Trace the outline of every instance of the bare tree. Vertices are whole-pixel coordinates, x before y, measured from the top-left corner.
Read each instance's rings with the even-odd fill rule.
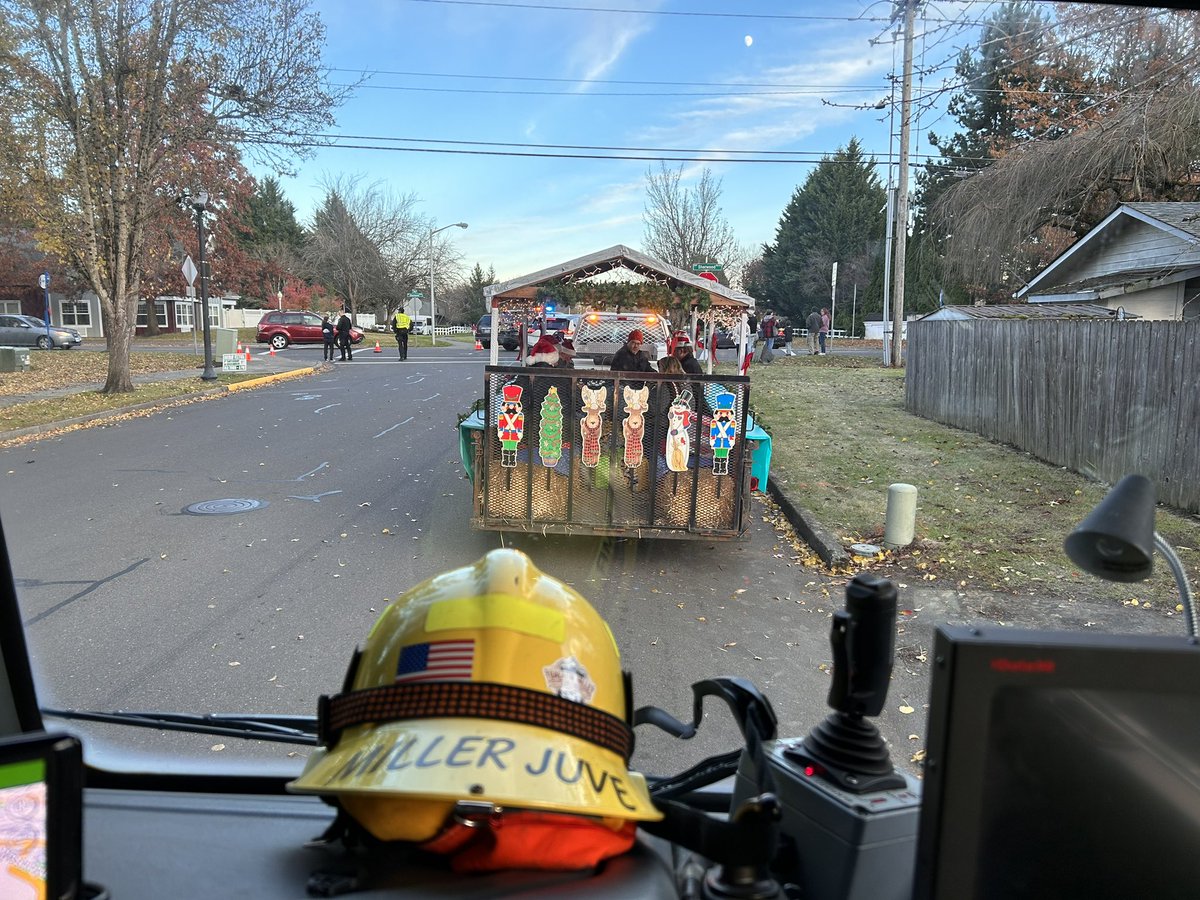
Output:
[[[731,227],[720,209],[721,182],[706,166],[693,188],[683,185],[683,165],[674,170],[660,162],[658,172],[648,168],[646,175],[646,203],[643,216],[645,228],[644,241],[645,252],[663,262],[687,269],[694,263],[714,260],[726,266],[744,264],[746,255],[738,244]]]
[[[98,296],[109,350],[106,392],[132,391],[129,354],[144,270],[148,226],[166,205],[190,202],[164,186],[193,170],[197,147],[250,145],[263,159],[280,162],[300,144],[280,144],[281,136],[327,127],[346,93],[329,93],[322,77],[323,25],[303,0],[0,0],[10,52],[0,54],[0,128],[7,136],[0,144],[0,181],[19,218],[34,224],[40,245],[63,256]],[[192,196],[202,191],[219,197],[224,185],[195,183]]]
[[[352,315],[369,309],[379,317],[386,317],[412,287],[418,286],[421,272],[427,272],[427,222],[415,212],[417,200],[413,194],[397,195],[378,182],[365,184],[360,175],[350,175],[327,179],[325,183],[326,200],[315,215],[306,251],[306,262],[309,272],[342,298]]]

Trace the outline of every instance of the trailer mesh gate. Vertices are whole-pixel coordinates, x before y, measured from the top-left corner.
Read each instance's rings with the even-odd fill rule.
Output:
[[[547,533],[616,534],[684,538],[732,538],[742,535],[748,515],[750,454],[745,440],[749,379],[741,376],[688,376],[529,367],[488,366],[485,377],[484,430],[476,449],[474,527]]]

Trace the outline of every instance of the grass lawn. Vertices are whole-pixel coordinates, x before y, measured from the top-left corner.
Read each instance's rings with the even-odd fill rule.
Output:
[[[1164,599],[1177,596],[1169,570],[1160,557],[1150,582],[1115,586],[1078,572],[1062,550],[1063,539],[1105,495],[1107,486],[982,437],[914,416],[904,411],[904,371],[881,367],[878,358],[841,356],[779,358],[770,366],[751,366],[751,407],[773,439],[772,476],[798,505],[811,511],[822,525],[840,535],[846,545],[855,542],[876,543],[882,538],[889,484],[900,482],[918,487],[917,539],[913,545],[874,563],[892,574],[951,587],[974,587],[1069,596],[1080,590],[1093,597],[1110,595],[1129,605],[1151,603],[1162,609]],[[1159,508],[1156,529],[1177,548],[1194,585],[1200,582],[1200,517]]]

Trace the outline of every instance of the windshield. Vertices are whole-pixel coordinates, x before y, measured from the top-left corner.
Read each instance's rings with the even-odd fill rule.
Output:
[[[1062,542],[1125,474],[1147,475],[1159,504],[1153,524],[1200,583],[1196,368],[1200,365],[1200,146],[1188,115],[1200,89],[1194,12],[1083,4],[923,4],[910,16],[862,3],[657,4],[631,11],[590,6],[399,4],[382,15],[348,16],[332,1],[285,5],[301,22],[186,23],[172,36],[120,28],[99,0],[80,47],[118,49],[144,63],[190,60],[170,88],[139,83],[125,108],[88,112],[43,86],[74,83],[113,97],[111,60],[65,59],[43,40],[29,3],[10,2],[6,84],[0,312],[51,321],[83,335],[83,347],[0,336],[0,507],[41,705],[61,711],[315,716],[320,695],[339,693],[353,654],[380,615],[419,583],[509,546],[588,599],[608,623],[633,682],[633,702],[691,717],[691,683],[716,675],[743,676],[768,695],[785,735],[803,736],[829,713],[832,619],[855,572],[874,571],[898,587],[894,669],[878,724],[897,768],[921,776],[934,624],[979,622],[1034,628],[1182,635],[1187,629],[1176,578],[1159,554],[1150,580],[1104,582],[1065,556]],[[115,769],[301,770],[309,746],[73,720],[90,762]],[[693,741],[640,727],[633,767],[665,775],[741,743],[727,711],[713,706]],[[642,381],[603,381],[645,312]],[[553,304],[546,331],[573,332],[577,349],[504,332]],[[523,387],[522,430],[498,431],[503,386]],[[290,77],[252,76],[263,41]],[[603,315],[603,352],[588,353],[590,311]],[[397,335],[391,321],[400,305],[423,328]],[[549,369],[564,373],[557,411],[544,386]],[[690,340],[668,355],[666,338],[679,330]]]

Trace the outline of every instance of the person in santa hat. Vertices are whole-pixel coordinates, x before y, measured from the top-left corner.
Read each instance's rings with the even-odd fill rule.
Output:
[[[676,331],[672,339],[671,351],[673,356],[678,359],[685,373],[698,375],[703,374],[703,368],[693,352],[692,344],[687,334],[683,331]]]
[[[543,334],[534,345],[526,359],[526,365],[532,367],[554,367],[558,365],[560,356],[558,348],[550,336]]]

